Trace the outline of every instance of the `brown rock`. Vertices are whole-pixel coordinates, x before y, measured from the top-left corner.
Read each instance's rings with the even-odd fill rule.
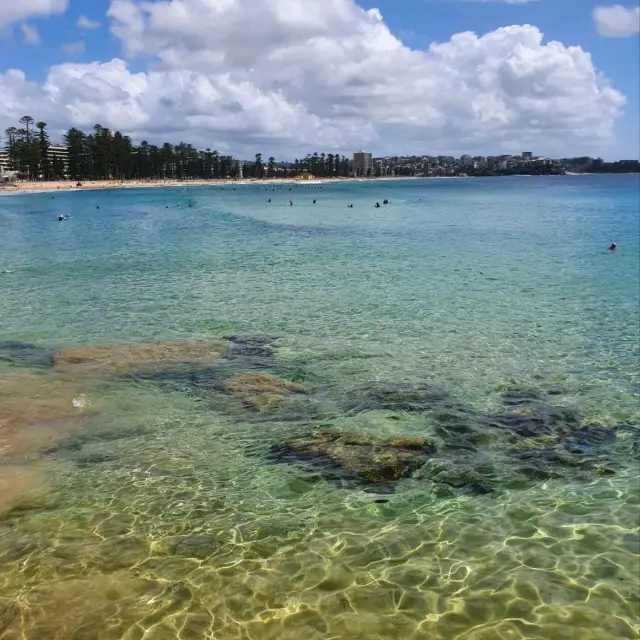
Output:
[[[217,342],[165,342],[124,345],[108,345],[72,348],[59,351],[54,355],[54,366],[57,371],[93,370],[112,372],[131,372],[137,370],[154,369],[173,364],[203,365],[219,359],[225,354],[228,348],[226,344]]]
[[[90,402],[81,392],[80,383],[58,376],[42,373],[21,372],[0,376],[0,455],[12,451],[37,451],[48,446],[51,442],[67,433],[70,426],[82,415],[90,410]]]
[[[355,476],[370,483],[382,483],[396,480],[409,475],[425,463],[431,454],[435,452],[435,445],[431,440],[411,437],[383,440],[352,434],[343,434],[337,431],[326,430],[293,439],[271,449],[271,456],[278,460],[291,461],[302,461],[330,472],[333,476],[337,472],[350,476]]]
[[[233,394],[267,394],[271,396],[276,395],[285,396],[294,393],[304,393],[304,389],[295,383],[269,374],[250,373],[236,375],[224,383],[224,390]]]

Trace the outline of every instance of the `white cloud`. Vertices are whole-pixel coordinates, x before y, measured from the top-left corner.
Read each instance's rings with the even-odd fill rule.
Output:
[[[35,26],[24,23],[20,25],[20,27],[23,37],[25,44],[31,45],[35,45],[40,44],[41,41],[39,31]]]
[[[600,35],[607,37],[628,37],[640,33],[640,7],[626,7],[619,5],[613,5],[609,6],[599,6],[594,9],[593,15],[597,30]]]
[[[63,43],[59,48],[66,53],[73,54],[77,54],[84,53],[85,49],[85,43],[83,40],[75,41]]]
[[[25,20],[34,17],[45,17],[53,14],[62,13],[66,11],[68,7],[68,0],[0,0],[0,27]]]
[[[93,20],[83,15],[81,15],[78,20],[77,23],[78,28],[85,30],[93,30],[101,28],[101,22]]]
[[[17,71],[0,75],[0,128],[29,110],[56,126],[90,126],[97,122],[155,142],[186,140],[204,146],[226,146],[239,155],[261,152],[289,158],[312,150],[346,152],[362,145],[376,152],[500,152],[532,148],[542,153],[597,153],[610,142],[613,125],[625,100],[594,67],[590,55],[580,48],[544,41],[539,29],[528,25],[505,27],[481,36],[464,32],[422,51],[408,48],[390,32],[378,10],[365,11],[351,0],[279,0],[252,0],[250,10],[245,0],[178,0],[139,3],[133,0],[111,0],[112,32],[122,40],[126,55],[152,59],[147,71],[133,72],[128,63],[118,59],[102,63],[57,65],[50,69],[44,85],[31,84]]]

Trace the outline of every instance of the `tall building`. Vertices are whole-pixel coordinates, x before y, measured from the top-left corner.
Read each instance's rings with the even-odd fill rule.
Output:
[[[522,152],[522,158],[526,160],[531,160],[533,157],[533,153],[529,151],[524,151],[526,152]]]
[[[462,155],[460,159],[462,166],[467,167],[473,166],[474,162],[472,156],[465,154],[466,155]]]
[[[4,148],[0,148],[0,175],[4,174],[12,169],[12,164],[10,159],[8,150]]]
[[[69,155],[67,146],[63,145],[57,145],[51,144],[48,148],[47,155],[47,159],[50,165],[50,167],[62,172],[65,176],[68,173]]]
[[[373,175],[373,162],[372,153],[361,151],[354,153],[353,158],[353,165],[354,173],[359,176],[369,176]]]

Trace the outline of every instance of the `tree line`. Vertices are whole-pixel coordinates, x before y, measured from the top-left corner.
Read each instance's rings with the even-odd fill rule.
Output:
[[[66,158],[53,148],[45,122],[35,122],[31,116],[23,116],[18,123],[23,126],[6,128],[6,146],[13,169],[28,180],[150,180],[169,179],[184,180],[193,179],[290,177],[306,171],[318,177],[345,177],[351,175],[352,165],[349,159],[339,154],[313,153],[289,163],[277,163],[273,156],[265,164],[261,153],[256,154],[253,160],[240,162],[234,158],[211,149],[200,150],[184,142],[174,145],[166,142],[160,147],[145,141],[136,146],[129,136],[97,124],[87,133],[77,128],[70,128],[63,136]]]

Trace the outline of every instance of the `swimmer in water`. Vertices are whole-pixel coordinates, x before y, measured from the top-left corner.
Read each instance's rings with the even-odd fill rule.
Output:
[[[612,252],[616,250],[617,246],[618,245],[614,242],[613,241],[608,250]]]
[[[375,207],[376,208],[380,208],[380,206],[381,206],[379,202],[376,202]]]
[[[267,201],[269,203],[273,202],[272,201],[270,197]]]
[[[349,208],[353,208],[353,204],[350,204],[346,206]]]
[[[65,220],[65,216],[63,215],[59,215],[58,217],[58,221],[63,221]]]
[[[290,199],[289,204],[291,206],[293,206],[293,203]]]
[[[316,199],[314,199],[313,202],[313,204],[316,204]]]

